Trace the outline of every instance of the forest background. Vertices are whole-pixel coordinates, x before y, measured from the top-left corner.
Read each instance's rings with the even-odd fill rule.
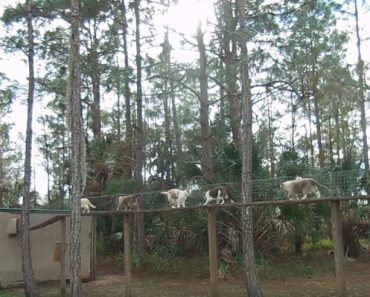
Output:
[[[166,202],[157,192],[171,187],[192,188],[201,191],[214,184],[230,184],[237,199],[240,195],[241,171],[241,126],[246,119],[241,116],[240,64],[238,42],[237,9],[233,0],[212,1],[211,14],[206,7],[185,1],[178,1],[194,9],[180,28],[164,16],[177,1],[108,1],[81,0],[81,86],[83,127],[86,147],[86,196],[140,192],[155,193],[146,200]],[[356,1],[256,1],[248,3],[247,16],[249,60],[253,109],[253,199],[282,198],[277,186],[284,179],[313,175],[330,189],[324,195],[348,195],[368,193],[369,171],[367,134],[369,105],[368,70],[369,61],[361,44],[369,44],[365,21],[368,5]],[[71,195],[70,148],[68,136],[67,83],[69,27],[66,1],[35,1],[33,11],[37,114],[35,118],[35,145],[41,165],[47,174],[44,178],[34,173],[33,207],[68,208]],[[13,134],[14,123],[26,118],[19,106],[25,105],[27,78],[22,64],[28,50],[24,6],[12,3],[3,11],[1,49],[12,63],[3,70],[0,77],[1,136],[0,159],[0,207],[16,206],[23,188],[23,144]],[[266,228],[290,232],[296,251],[301,251],[306,238],[323,238],[327,233],[328,210],[323,208],[301,208],[295,213],[288,207],[283,210],[283,219],[273,226],[270,219],[277,214],[269,209],[258,216],[260,227],[254,231],[259,239],[267,241]],[[204,244],[204,238],[194,236],[204,229],[204,221],[186,219],[188,228],[180,234],[173,228],[172,239],[178,240],[176,253],[184,253]],[[237,222],[227,216],[224,233],[225,256],[237,257],[239,227]],[[349,234],[354,241],[353,255],[359,251],[359,239],[370,235],[357,228],[361,234]],[[369,214],[361,208],[348,220],[351,227]],[[194,238],[188,251],[181,250],[180,241],[186,242],[187,236]],[[190,26],[194,20],[194,32],[183,33],[181,28]],[[168,229],[149,231],[168,236]],[[38,187],[46,184],[45,194],[40,195]],[[151,218],[153,229],[162,227],[154,222],[159,218]],[[182,7],[178,18],[187,11]],[[178,219],[171,223],[181,225]]]
[[[296,10],[309,4],[314,5],[309,1],[295,4],[291,7],[284,5],[279,8],[278,2],[261,1],[255,9],[262,12],[272,18],[263,20],[267,25],[275,28],[260,28],[263,32],[256,31],[249,41],[253,58],[257,60],[252,79],[254,102],[254,130],[256,135],[268,134],[262,136],[265,142],[270,141],[269,146],[264,146],[265,155],[270,154],[270,157],[261,156],[265,166],[270,172],[269,177],[276,177],[275,167],[280,155],[285,151],[297,151],[299,157],[310,155],[309,165],[305,172],[289,173],[282,172],[278,175],[299,175],[313,171],[308,167],[323,167],[325,158],[325,167],[338,163],[350,155],[354,158],[359,151],[353,151],[352,147],[356,145],[361,150],[361,143],[356,143],[355,136],[350,142],[351,146],[337,143],[342,130],[338,127],[327,129],[324,125],[340,125],[336,121],[333,107],[309,106],[304,101],[305,97],[313,96],[299,84],[305,83],[308,89],[313,82],[291,82],[281,74],[273,75],[274,68],[282,66],[271,67],[271,63],[280,59],[279,64],[287,66],[284,56],[290,54],[283,52],[288,50],[292,51],[294,46],[305,46],[314,37],[318,39],[313,47],[318,47],[318,58],[328,60],[334,49],[338,64],[352,75],[352,79],[357,80],[358,72],[357,67],[358,63],[357,40],[354,36],[356,23],[353,4],[347,1],[342,3],[333,1],[315,9],[322,10],[317,12],[313,11],[311,18],[298,20]],[[194,87],[182,75],[189,75],[190,69],[196,70],[198,66],[198,57],[195,37],[198,19],[203,23],[203,29],[207,45],[208,60],[210,64],[218,59],[220,63],[228,58],[230,49],[221,47],[233,46],[232,40],[221,40],[227,38],[218,27],[222,26],[222,7],[214,6],[213,1],[185,1],[165,7],[165,2],[161,5],[152,5],[148,4],[147,9],[153,10],[147,12],[149,20],[142,23],[141,27],[145,34],[142,50],[144,58],[144,68],[148,69],[148,73],[144,73],[144,100],[143,111],[146,124],[149,128],[153,122],[155,126],[161,126],[162,131],[157,131],[163,135],[155,135],[155,141],[167,142],[162,151],[171,150],[170,154],[175,154],[174,145],[175,133],[181,133],[180,138],[192,131],[200,131],[199,123],[189,123],[194,114],[199,114],[199,91],[196,86],[197,81],[192,82]],[[1,33],[4,38],[1,49],[3,54],[1,59],[2,71],[2,77],[3,103],[7,105],[2,120],[7,128],[3,130],[12,137],[2,152],[18,152],[13,157],[19,161],[22,156],[26,118],[20,114],[26,115],[25,103],[26,97],[25,87],[27,80],[25,55],[22,51],[21,36],[18,35],[23,26],[15,20],[8,20],[12,23],[2,23]],[[49,202],[54,187],[64,188],[62,176],[69,173],[65,170],[58,173],[52,167],[59,167],[59,172],[63,167],[60,163],[67,151],[51,159],[51,152],[46,152],[44,147],[51,146],[51,141],[46,139],[46,134],[52,135],[51,126],[59,124],[57,120],[50,116],[50,106],[56,95],[40,87],[37,91],[35,107],[35,143],[34,156],[33,187],[38,198],[43,202],[47,196]],[[97,72],[98,90],[91,87],[93,74],[86,73],[86,111],[86,121],[94,121],[90,111],[94,105],[98,109],[96,113],[100,118],[94,120],[101,130],[106,131],[115,128],[112,122],[117,121],[118,133],[123,134],[127,133],[124,119],[125,105],[123,92],[115,90],[110,77],[112,69],[90,69],[89,72]],[[225,147],[225,144],[238,144],[240,137],[232,129],[234,117],[239,117],[238,112],[230,110],[230,102],[237,106],[238,102],[233,102],[230,97],[239,95],[237,79],[232,83],[234,90],[227,90],[229,83],[219,80],[217,72],[221,72],[223,65],[209,67],[210,88],[208,92],[210,113],[209,118],[211,127],[218,133],[211,131],[212,139],[220,139],[218,146]],[[109,31],[109,26],[114,26],[114,15],[101,17],[91,16],[92,19],[86,19],[87,32],[90,40],[86,40],[86,56],[93,50],[97,51],[98,68],[108,67],[106,58],[114,60],[115,67],[124,69],[122,51],[121,46],[107,37],[105,41],[99,40],[102,45],[97,44],[101,34],[120,34],[118,27],[116,32]],[[174,92],[175,100],[183,105],[171,107],[170,99],[166,98],[170,105],[166,108],[179,109],[175,114],[185,114],[184,119],[180,118],[176,119],[179,132],[176,131],[172,113],[164,110],[163,100],[157,100],[163,94],[163,90],[155,90],[156,76],[151,73],[158,63],[163,63],[162,58],[166,51],[170,62],[181,65],[181,68],[172,70],[181,80],[177,81],[177,77],[173,78],[174,89],[166,92]],[[64,31],[66,40],[68,25],[61,16],[44,16],[45,20],[40,23],[37,34],[42,34],[37,45],[40,55],[36,55],[37,63],[37,71],[42,78],[50,77],[50,65],[48,61],[47,53],[40,54],[52,45],[40,43],[50,42],[51,32]],[[151,156],[146,156],[145,162],[151,166],[147,166],[144,172],[146,181],[153,178],[165,179],[174,184],[178,184],[178,180],[174,183],[174,173],[164,172],[164,165],[169,170],[169,164],[161,164],[162,168],[158,168],[160,151]],[[362,43],[364,66],[369,62],[369,28],[365,26],[365,21],[369,14],[365,5],[359,9],[359,32]],[[346,114],[357,126],[347,128],[352,135],[356,134],[361,141],[361,129],[359,125],[361,120],[360,109],[354,107],[354,112]],[[131,32],[127,32],[129,46],[134,53],[134,29],[131,25]],[[97,9],[96,13],[107,13],[108,7],[100,8],[99,1],[88,5],[97,6],[90,9]],[[21,177],[15,170],[9,170],[13,186],[20,183],[14,176]],[[87,142],[95,137],[91,135],[92,123],[86,123]],[[116,46],[116,53],[110,53],[100,52],[99,47],[108,46],[109,42],[112,49],[106,49],[112,51]],[[199,157],[190,156],[190,159],[183,163],[200,165]],[[326,30],[320,32],[320,36],[311,36],[312,32],[303,32],[303,28],[309,31],[320,30],[320,26]],[[135,75],[134,54],[129,59],[132,76]],[[306,55],[304,63],[308,63],[310,53],[306,50],[301,53],[295,51],[294,55]],[[326,72],[319,75],[326,79],[337,79]],[[131,92],[135,92],[135,77],[131,78]],[[282,32],[293,39],[289,45],[287,41],[288,37],[280,36]],[[348,146],[349,153],[340,151],[340,147]],[[164,139],[166,125],[171,135]],[[327,68],[328,61],[320,61],[322,67]],[[325,119],[325,109],[333,116]],[[165,49],[165,42],[171,43],[171,48]],[[223,131],[217,129],[217,125],[224,124]],[[91,176],[100,174],[92,168]],[[366,86],[366,66],[363,73]],[[7,5],[6,1],[2,2],[3,10]],[[343,85],[344,79],[341,73],[336,73],[341,77]],[[58,47],[57,41],[62,41],[57,39],[52,42]],[[183,147],[187,139],[181,139]],[[320,23],[320,13],[322,18],[327,18]],[[165,119],[164,113],[168,113],[169,118]],[[315,160],[319,155],[323,155],[320,160]],[[327,41],[334,44],[325,44],[326,48],[322,48]],[[287,11],[277,13],[281,8]],[[51,85],[49,80],[42,83]],[[185,151],[190,151],[189,147],[184,147]],[[297,64],[300,60],[290,61]],[[223,17],[232,19],[232,15]],[[318,100],[309,100],[312,104]],[[320,140],[316,134],[322,134]],[[284,42],[286,49],[281,49]],[[337,85],[330,85],[333,90]],[[332,41],[327,40],[331,34]],[[311,140],[311,144],[303,143]],[[341,116],[338,109],[337,117]],[[284,20],[284,13],[288,15]],[[116,119],[119,112],[120,119]],[[219,137],[218,132],[224,134]],[[304,13],[303,8],[299,13]],[[135,108],[135,103],[130,104]],[[238,74],[234,73],[235,79]],[[348,134],[347,138],[353,137]],[[153,142],[148,139],[147,143]],[[174,43],[177,47],[173,48]],[[313,28],[309,26],[318,26]]]

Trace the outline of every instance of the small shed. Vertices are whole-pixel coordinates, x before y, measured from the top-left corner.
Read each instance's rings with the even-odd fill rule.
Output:
[[[33,268],[36,280],[38,282],[60,280],[61,274],[60,264],[56,255],[60,249],[62,238],[62,228],[61,219],[65,220],[66,240],[65,267],[65,276],[68,280],[69,274],[69,251],[70,219],[69,212],[65,211],[57,211],[55,212],[43,210],[31,211],[30,220],[30,227],[36,227],[31,233],[31,247]],[[19,209],[0,209],[0,287],[8,287],[22,284],[21,242],[20,225],[21,214]],[[93,216],[82,216],[81,237],[81,278],[87,280],[94,278],[95,268],[95,226]]]

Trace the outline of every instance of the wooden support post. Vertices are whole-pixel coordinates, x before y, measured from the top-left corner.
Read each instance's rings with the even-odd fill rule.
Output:
[[[336,275],[336,296],[341,297],[346,297],[347,295],[346,281],[344,263],[344,249],[342,233],[342,216],[340,208],[340,203],[339,199],[331,202],[331,214],[332,232],[334,243],[334,252]]]
[[[61,218],[61,245],[60,264],[60,286],[61,296],[66,296],[66,271],[65,273],[66,267],[66,262],[65,258],[66,250],[66,217]]]
[[[125,297],[131,297],[131,254],[130,233],[130,226],[129,219],[130,214],[126,213],[124,215],[124,223],[123,227],[124,231],[124,238],[123,236],[124,244],[124,257],[125,277]]]
[[[91,222],[91,240],[90,265],[90,280],[96,280],[96,266],[97,262],[96,257],[96,243],[97,239],[96,232],[97,220],[96,216],[91,216],[92,221]]]
[[[215,207],[210,207],[207,209],[208,217],[208,236],[209,254],[209,258],[210,280],[210,289],[211,297],[216,297],[218,296],[217,287],[217,271],[218,273],[217,266],[217,239],[216,222]]]

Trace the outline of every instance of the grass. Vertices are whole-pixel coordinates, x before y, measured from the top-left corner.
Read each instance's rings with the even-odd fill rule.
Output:
[[[19,292],[16,292],[20,290],[15,291],[1,290],[0,288],[0,297],[23,297],[24,295],[23,291]]]

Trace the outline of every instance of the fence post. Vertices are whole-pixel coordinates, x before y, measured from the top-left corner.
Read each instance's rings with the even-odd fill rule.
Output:
[[[339,297],[346,297],[347,295],[346,282],[344,264],[344,249],[342,233],[342,216],[340,208],[340,200],[333,200],[331,203],[331,214],[332,232],[334,243],[334,252],[336,275],[336,295]]]
[[[129,215],[131,214],[125,213],[124,214],[124,222],[123,226],[124,232],[124,253],[125,285],[125,297],[131,297],[131,251],[130,234],[130,230]]]
[[[66,217],[64,216],[61,220],[61,225],[60,223],[61,229],[61,245],[60,264],[60,288],[61,296],[66,296],[66,277],[65,268],[66,260],[65,262],[66,242]]]
[[[96,266],[97,262],[96,257],[96,246],[97,236],[96,232],[97,222],[97,217],[93,215],[94,216],[91,216],[92,221],[91,222],[91,241],[90,264],[90,279],[92,280],[96,280]]]
[[[216,297],[218,296],[217,287],[217,239],[216,222],[215,207],[210,207],[207,209],[208,217],[208,236],[209,254],[209,258],[210,280],[210,289],[211,297]]]

